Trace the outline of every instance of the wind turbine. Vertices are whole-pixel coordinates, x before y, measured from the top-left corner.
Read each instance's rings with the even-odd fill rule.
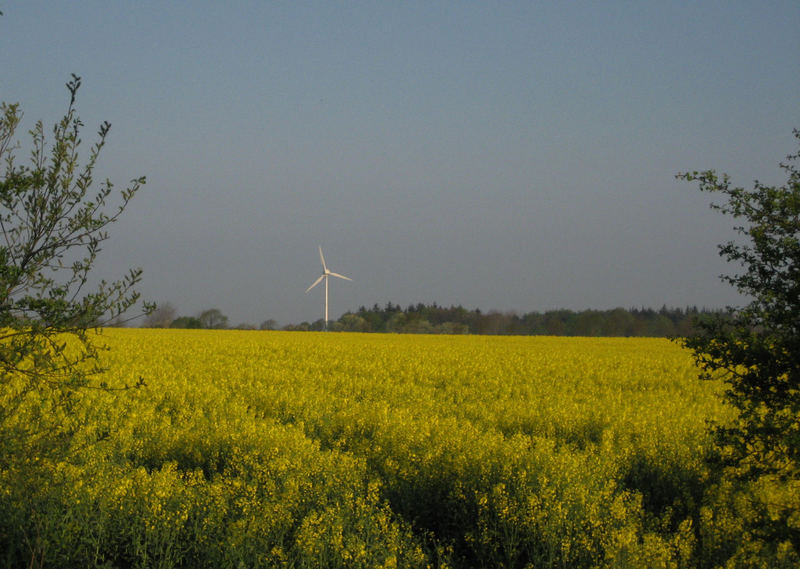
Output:
[[[321,247],[319,245],[319,253],[323,269],[322,273],[306,291],[306,294],[324,279],[325,285],[324,325],[326,330],[328,325],[328,280],[331,276],[350,281],[352,281],[352,279],[340,274],[331,271],[327,268]]]

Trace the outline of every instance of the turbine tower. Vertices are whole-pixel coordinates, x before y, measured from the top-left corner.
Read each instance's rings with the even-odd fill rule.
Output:
[[[325,293],[324,316],[324,324],[325,330],[327,330],[328,324],[328,280],[331,276],[350,281],[352,281],[352,279],[340,274],[331,271],[327,268],[321,247],[320,245],[319,250],[320,258],[323,269],[322,273],[306,291],[306,294],[324,279],[325,285]]]

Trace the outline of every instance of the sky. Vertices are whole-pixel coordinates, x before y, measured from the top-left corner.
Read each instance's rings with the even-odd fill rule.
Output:
[[[23,133],[39,119],[52,126],[63,114],[69,99],[65,84],[73,72],[82,78],[77,107],[83,121],[86,152],[102,120],[113,124],[97,173],[120,188],[142,174],[148,181],[111,231],[95,270],[98,277],[119,278],[133,265],[144,269],[143,297],[175,306],[183,316],[218,307],[233,325],[275,319],[280,324],[317,320],[323,316],[324,288],[304,291],[322,273],[317,248],[322,245],[329,268],[354,280],[330,282],[330,318],[361,306],[427,303],[516,312],[674,306],[720,307],[742,301],[718,276],[731,270],[718,256],[717,245],[731,237],[732,220],[707,208],[712,198],[674,176],[679,172],[710,169],[728,173],[737,185],[786,182],[778,162],[798,148],[791,130],[800,127],[800,9],[798,1],[584,2],[134,2],[0,1],[0,101],[19,102],[25,113]]]

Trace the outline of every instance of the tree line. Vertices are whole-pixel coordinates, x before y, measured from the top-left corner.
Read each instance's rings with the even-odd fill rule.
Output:
[[[242,323],[233,326],[229,325],[229,318],[219,308],[210,308],[202,311],[194,316],[178,315],[176,308],[169,302],[159,304],[157,308],[145,317],[142,326],[146,328],[168,328],[191,329],[250,329],[273,330],[277,328],[277,322],[272,319],[265,320],[258,326],[248,323]]]
[[[484,311],[456,306],[445,307],[437,304],[413,304],[406,307],[389,302],[383,306],[376,304],[369,308],[362,306],[357,311],[348,311],[337,320],[328,322],[328,330],[344,332],[516,335],[659,337],[687,337],[695,331],[696,320],[720,312],[696,307],[674,308],[663,306],[659,309],[641,308],[575,311],[564,309],[518,314],[514,312]],[[179,316],[171,304],[165,303],[144,319],[143,326],[155,328],[218,329],[247,329],[299,331],[320,331],[325,329],[324,320],[288,324],[279,329],[276,320],[268,319],[258,325],[248,324],[229,325],[227,316],[215,308],[202,311],[195,316]]]
[[[523,314],[495,311],[483,312],[479,309],[469,310],[461,306],[442,307],[435,303],[428,305],[420,303],[403,308],[399,305],[388,303],[383,307],[375,305],[371,308],[361,307],[355,312],[347,312],[336,322],[329,324],[331,330],[374,332],[506,335],[607,336],[638,336],[661,337],[687,336],[694,330],[694,319],[712,312],[698,307],[670,308],[664,306],[660,309],[642,308],[577,311],[562,309],[540,312],[536,311]]]

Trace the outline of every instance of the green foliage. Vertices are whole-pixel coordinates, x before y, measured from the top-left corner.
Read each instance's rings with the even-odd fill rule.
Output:
[[[171,322],[170,328],[197,329],[202,328],[202,324],[198,318],[189,316],[180,316]]]
[[[202,311],[197,317],[200,323],[200,327],[206,329],[223,329],[228,327],[228,317],[222,313],[219,309],[213,308]]]
[[[168,327],[172,328],[195,329],[224,329],[228,328],[228,317],[222,313],[219,309],[214,308],[205,310],[200,313],[196,317],[190,316],[181,316],[172,320]]]
[[[330,329],[336,331],[453,334],[590,336],[595,337],[622,336],[667,337],[684,336],[691,332],[692,318],[702,312],[695,307],[680,308],[642,309],[585,310],[577,312],[569,310],[553,310],[543,313],[533,312],[522,315],[492,311],[484,313],[478,309],[468,310],[460,306],[442,307],[436,304],[428,305],[423,304],[411,305],[404,309],[398,305],[388,303],[383,309],[377,304],[370,309],[361,306],[356,313],[345,313]]]
[[[691,349],[705,379],[722,378],[728,388],[724,397],[739,414],[733,423],[715,428],[719,460],[725,476],[738,483],[741,491],[747,493],[751,514],[744,518],[742,529],[748,535],[735,557],[750,567],[744,560],[765,555],[800,561],[800,498],[800,389],[800,170],[797,165],[800,152],[787,157],[781,167],[788,176],[783,186],[767,186],[756,181],[752,190],[732,186],[727,175],[720,177],[713,171],[682,173],[679,178],[698,183],[701,191],[723,194],[726,202],[711,206],[741,222],[734,228],[740,238],[720,245],[720,255],[742,269],[738,273],[721,277],[751,301],[743,308],[700,320],[697,333],[686,339],[685,345]],[[794,135],[800,142],[800,130]]]
[[[105,122],[101,125],[97,141],[89,150],[85,164],[79,164],[81,122],[76,113],[75,102],[81,79],[73,75],[67,86],[71,98],[65,116],[54,126],[50,142],[40,120],[31,131],[30,162],[18,163],[15,152],[21,147],[15,137],[23,115],[18,104],[0,104],[0,159],[3,169],[0,179],[0,387],[0,464],[14,457],[45,453],[54,432],[70,436],[68,413],[79,389],[88,385],[90,375],[98,371],[96,348],[87,331],[117,318],[137,302],[139,295],[133,288],[142,275],[139,269],[132,270],[119,281],[102,281],[89,293],[89,276],[107,233],[106,228],[118,218],[146,179],[138,178],[116,195],[108,179],[92,191],[94,170],[111,125]],[[33,421],[20,422],[20,411],[27,406],[38,410]]]

